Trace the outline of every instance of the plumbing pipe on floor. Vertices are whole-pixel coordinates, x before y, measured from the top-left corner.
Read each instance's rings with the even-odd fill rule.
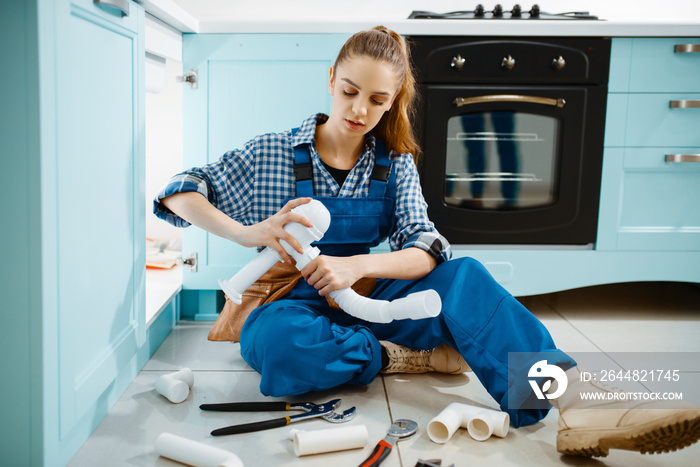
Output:
[[[184,464],[196,467],[244,467],[244,465],[238,456],[228,451],[201,443],[169,433],[162,433],[157,437],[154,448],[157,454]]]
[[[368,440],[368,432],[365,425],[355,425],[336,428],[309,431],[295,430],[290,430],[290,438],[293,442],[294,450],[297,457],[308,455],[331,452],[361,448],[367,444]]]
[[[459,403],[451,403],[439,414],[429,422],[427,429],[430,439],[437,444],[445,444],[459,428],[466,428],[471,437],[478,441],[483,441],[494,435],[501,437],[505,437],[508,431],[510,419],[508,413]]]
[[[188,368],[183,368],[177,372],[164,375],[160,377],[156,380],[155,387],[158,392],[173,403],[181,403],[187,398],[194,383],[194,379],[192,371]]]

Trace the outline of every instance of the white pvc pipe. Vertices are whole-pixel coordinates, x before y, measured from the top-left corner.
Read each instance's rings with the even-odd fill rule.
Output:
[[[406,297],[392,301],[374,300],[360,295],[350,288],[333,291],[329,294],[346,313],[363,320],[378,323],[388,323],[396,319],[420,319],[438,316],[441,310],[441,300],[439,295],[434,289],[414,293]],[[285,228],[302,246],[304,253],[300,254],[282,239],[280,243],[295,260],[297,269],[301,270],[321,253],[318,248],[310,246],[313,242],[321,239],[330,225],[330,213],[320,201],[313,200],[308,203],[298,206],[292,210],[305,216],[315,227],[309,228],[294,222],[288,223]],[[272,249],[267,247],[229,280],[219,280],[219,285],[230,299],[239,304],[245,291],[268,270],[282,258]]]
[[[244,467],[240,458],[231,452],[168,433],[162,433],[157,437],[154,448],[157,454],[184,464],[196,467]]]
[[[317,257],[320,252],[317,248],[311,247],[311,243],[321,239],[330,225],[330,213],[319,200],[311,200],[310,202],[296,207],[292,211],[303,215],[314,225],[310,229],[296,222],[290,222],[283,228],[299,242],[305,253],[300,254],[285,241],[280,239],[281,244],[287,253],[295,259],[297,269],[301,270],[304,266]],[[281,260],[277,252],[270,247],[266,247],[251,261],[228,280],[220,279],[218,284],[228,297],[237,304],[241,303],[243,293],[269,269]]]
[[[361,448],[367,444],[368,440],[368,432],[365,425],[356,425],[337,428],[310,431],[290,430],[290,438],[292,439],[295,453],[297,457],[308,455],[331,452]]]
[[[155,387],[158,392],[169,400],[174,403],[182,403],[187,397],[190,390],[194,383],[194,379],[192,371],[188,368],[183,368],[177,372],[161,376],[156,381]]]
[[[501,437],[505,437],[508,431],[510,419],[508,413],[459,403],[451,403],[441,413],[429,422],[427,429],[430,439],[437,444],[445,444],[460,427],[467,429],[471,437],[478,441],[483,441],[494,435]]]

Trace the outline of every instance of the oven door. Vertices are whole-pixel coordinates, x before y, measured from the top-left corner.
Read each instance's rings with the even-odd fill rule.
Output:
[[[422,183],[431,218],[440,232],[453,244],[594,244],[596,237],[602,156],[606,92],[604,87],[588,86],[553,86],[549,87],[428,85],[423,89],[426,102],[423,148]]]

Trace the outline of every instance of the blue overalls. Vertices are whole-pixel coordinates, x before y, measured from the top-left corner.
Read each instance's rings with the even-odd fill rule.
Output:
[[[387,324],[369,323],[330,307],[325,298],[303,280],[284,298],[257,308],[248,317],[241,334],[241,353],[246,362],[261,374],[260,390],[263,394],[278,397],[325,390],[345,384],[369,385],[381,369],[381,339],[418,350],[429,350],[445,342],[461,354],[490,394],[511,417],[511,424],[516,427],[533,423],[544,417],[550,409],[512,410],[507,408],[507,392],[516,390],[532,394],[525,376],[518,388],[509,388],[508,369],[508,352],[554,351],[560,353],[562,362],[573,362],[558,350],[545,327],[511,295],[496,282],[480,263],[470,258],[461,258],[442,263],[424,278],[417,280],[379,279],[370,297],[376,299],[391,300],[429,289],[437,290],[442,300],[442,312],[438,317],[420,320],[397,320]],[[331,212],[331,225],[318,246],[322,254],[340,256],[368,253],[371,246],[376,246],[390,234],[394,223],[394,208],[396,196],[396,172],[382,143],[377,139],[374,169],[368,198],[317,197]],[[313,185],[308,144],[295,147],[295,171],[297,175],[297,197],[313,196]]]

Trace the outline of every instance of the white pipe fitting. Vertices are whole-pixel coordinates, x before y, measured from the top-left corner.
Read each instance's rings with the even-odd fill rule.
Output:
[[[337,428],[310,431],[290,430],[290,438],[293,442],[294,450],[297,457],[308,455],[331,452],[361,448],[367,445],[368,439],[368,432],[365,425],[356,425]]]
[[[196,467],[244,467],[244,465],[238,456],[228,451],[201,443],[182,437],[168,433],[162,433],[157,438],[155,444],[155,451],[160,456],[168,458],[184,464]]]
[[[388,323],[396,319],[420,319],[437,316],[441,311],[441,300],[439,294],[432,289],[411,294],[404,298],[388,301],[371,299],[358,294],[352,288],[340,289],[329,294],[342,309],[352,316],[374,323]]]
[[[321,239],[330,225],[330,214],[326,207],[318,200],[311,200],[310,202],[296,207],[291,211],[304,215],[313,225],[310,229],[296,222],[291,222],[285,225],[284,230],[293,236],[301,245],[304,253],[300,254],[285,241],[280,239],[280,243],[288,254],[296,260],[296,267],[300,270],[319,255],[320,251],[315,247],[311,247],[311,243]],[[266,247],[251,261],[228,280],[223,279],[219,280],[220,287],[229,298],[237,304],[241,303],[243,293],[268,270],[278,262],[282,261],[277,252],[270,247]]]
[[[429,437],[434,443],[443,444],[447,442],[460,427],[466,428],[471,437],[478,441],[484,441],[492,435],[500,437],[505,437],[508,431],[510,419],[508,413],[459,403],[451,403],[441,413],[430,421],[427,428]]]
[[[438,316],[441,310],[441,300],[439,295],[434,289],[414,293],[406,297],[392,301],[374,300],[360,295],[350,288],[333,291],[329,294],[346,313],[363,320],[376,323],[388,323],[396,319],[420,319]],[[308,219],[315,227],[308,228],[298,223],[290,222],[285,226],[285,230],[298,240],[305,253],[300,254],[282,239],[280,243],[295,260],[297,269],[301,270],[321,253],[318,249],[310,244],[321,239],[330,225],[330,214],[326,207],[318,200],[313,200],[308,203],[296,207],[292,211],[299,213]],[[219,285],[228,297],[237,304],[241,303],[243,293],[268,270],[281,259],[275,250],[267,247],[229,280],[219,280]]]
[[[158,392],[173,403],[181,403],[187,398],[194,383],[194,379],[192,371],[188,368],[183,368],[177,372],[164,375],[160,377],[156,380],[155,387]]]

